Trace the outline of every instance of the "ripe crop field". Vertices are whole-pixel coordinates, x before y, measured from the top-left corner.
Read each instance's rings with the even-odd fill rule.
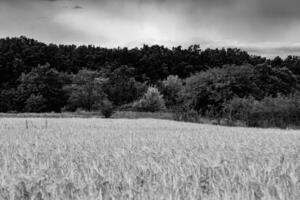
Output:
[[[145,119],[134,120],[118,119],[77,119],[13,118],[0,118],[0,199],[33,200],[60,200],[74,199],[78,200],[111,199],[151,199],[155,200],[202,199],[271,200],[300,200],[300,131],[269,129],[236,128],[186,123],[163,120]]]

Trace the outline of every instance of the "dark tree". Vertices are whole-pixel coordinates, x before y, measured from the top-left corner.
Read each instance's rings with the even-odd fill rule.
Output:
[[[146,45],[140,48],[116,48],[110,49],[88,45],[83,46],[47,44],[23,36],[16,38],[0,38],[0,111],[5,112],[14,110],[19,111],[25,111],[26,104],[35,106],[26,106],[32,110],[39,110],[35,107],[40,107],[44,111],[59,111],[64,107],[70,107],[70,102],[66,102],[67,90],[61,90],[72,82],[68,77],[77,74],[80,70],[98,71],[100,76],[108,79],[103,89],[110,101],[117,106],[131,103],[142,96],[149,85],[157,85],[167,78],[171,74],[182,79],[204,72],[203,80],[211,80],[205,76],[216,78],[220,77],[230,83],[214,80],[200,96],[208,96],[201,100],[201,104],[214,106],[217,99],[237,96],[258,95],[260,99],[268,95],[275,96],[279,93],[285,95],[297,91],[300,78],[300,58],[296,56],[289,56],[283,60],[279,56],[272,59],[267,59],[263,57],[250,55],[245,51],[236,48],[208,49],[201,49],[199,45],[193,45],[185,49],[180,46],[171,48],[157,45],[150,46]],[[248,77],[236,78],[237,68],[231,66],[245,66],[249,64],[253,66],[254,73],[249,86],[244,82],[250,81]],[[218,73],[220,68],[227,65],[225,72],[228,77],[217,75],[211,72]],[[258,93],[244,87],[252,87],[254,83],[259,89]],[[90,105],[85,109],[93,109]],[[38,104],[32,103],[39,100]],[[188,93],[187,96],[194,95]],[[46,106],[36,106],[42,104]]]
[[[109,80],[105,86],[105,90],[108,95],[109,100],[113,102],[115,105],[119,106],[121,105],[130,103],[134,101],[142,95],[146,88],[145,84],[136,81],[134,77],[134,69],[127,66],[122,66],[112,71],[109,76]]]
[[[20,84],[17,89],[17,93],[16,98],[17,98],[18,110],[21,111],[24,109],[28,101],[31,102],[35,99],[39,100],[38,106],[39,104],[40,106],[43,101],[43,110],[38,109],[37,112],[46,111],[52,111],[59,112],[62,106],[64,106],[66,102],[66,97],[62,87],[66,84],[67,77],[55,70],[56,69],[51,68],[49,64],[45,65],[40,65],[36,68],[32,69],[29,73],[23,74],[20,78]],[[31,109],[32,112],[36,111]],[[27,99],[31,98],[30,101]]]
[[[166,105],[168,108],[176,106],[179,102],[180,101],[183,90],[184,89],[183,82],[178,76],[171,75],[167,77],[167,79],[162,82],[162,86],[161,90],[163,95],[166,102]]]
[[[69,95],[68,102],[68,109],[74,110],[78,108],[81,108],[89,111],[96,110],[100,109],[101,107],[102,102],[106,99],[106,94],[104,93],[103,86],[107,80],[100,76],[100,75],[97,71],[93,71],[85,69],[83,69],[78,72],[73,78],[72,84],[66,87],[65,90],[68,91]]]
[[[185,95],[187,104],[193,109],[200,111],[204,114],[212,109],[218,111],[220,111],[224,102],[234,97],[234,96],[243,97],[251,95],[257,98],[261,97],[263,91],[256,85],[255,81],[254,67],[250,65],[245,65],[241,66],[226,66],[222,68],[215,68],[195,75],[191,77],[186,80],[186,84]]]

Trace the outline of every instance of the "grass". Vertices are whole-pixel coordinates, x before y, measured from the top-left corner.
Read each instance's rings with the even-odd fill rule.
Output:
[[[0,118],[103,118],[102,114],[99,112],[93,112],[79,111],[77,112],[72,112],[52,113],[0,113]],[[150,118],[157,119],[170,119],[170,120],[174,118],[173,114],[168,112],[157,112],[153,113],[149,112],[142,112],[122,111],[118,111],[113,114],[112,118],[118,119],[122,118],[129,119]]]
[[[278,200],[300,200],[300,132],[275,129],[264,129],[236,128],[217,126],[186,123],[165,120],[143,119],[132,120],[128,119],[105,119],[95,118],[89,119],[5,118],[0,118],[0,199],[35,200],[76,199],[81,200],[88,199],[92,200],[97,199],[195,199]]]

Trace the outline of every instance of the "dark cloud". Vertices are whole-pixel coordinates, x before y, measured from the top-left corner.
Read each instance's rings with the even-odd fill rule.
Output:
[[[71,8],[75,9],[83,9],[83,7],[78,5],[76,5]]]
[[[300,19],[300,1],[298,0],[284,0],[286,1],[278,0],[256,0],[257,5],[257,9],[259,10],[261,15],[272,19],[277,19],[296,18]]]

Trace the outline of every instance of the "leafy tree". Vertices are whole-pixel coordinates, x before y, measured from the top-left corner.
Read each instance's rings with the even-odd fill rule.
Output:
[[[141,99],[135,102],[134,101],[133,108],[136,109],[138,111],[151,112],[155,112],[164,110],[166,107],[165,108],[165,103],[163,97],[160,93],[157,88],[153,87],[149,87],[147,91]]]
[[[182,94],[183,86],[183,81],[177,76],[171,75],[167,77],[167,79],[162,82],[162,93],[166,102],[166,106],[169,107],[176,106],[178,103],[180,99],[180,95]]]
[[[278,67],[282,66],[283,62],[283,60],[278,56],[277,56],[271,61],[271,65],[274,66],[280,66]]]
[[[263,91],[263,97],[271,96],[275,98],[278,94],[287,95],[294,93],[297,89],[298,87],[297,78],[288,68],[284,67],[273,67],[270,65],[264,64],[260,64],[256,66],[255,66],[254,70],[255,76],[255,81],[258,87]]]
[[[104,100],[102,103],[101,108],[101,112],[105,118],[108,118],[112,116],[114,112],[114,107],[112,103],[108,100]]]
[[[43,111],[52,111],[59,112],[61,108],[65,105],[66,99],[65,94],[63,90],[63,87],[67,81],[67,77],[63,74],[59,73],[56,69],[51,68],[49,64],[44,65],[39,65],[38,67],[34,68],[27,74],[22,74],[19,80],[20,84],[17,89],[17,96],[16,94],[18,110],[24,109],[26,104],[27,99],[31,97],[38,97],[42,96],[44,100],[43,103],[46,104],[42,106],[44,107]],[[31,111],[34,112],[34,110]]]
[[[41,95],[39,95],[31,94],[29,98],[26,100],[25,105],[24,111],[27,112],[45,112],[47,107],[46,106],[46,99]]]
[[[197,74],[187,79],[186,82],[185,92],[186,102],[191,108],[201,112],[204,114],[209,111],[215,110],[218,114],[222,110],[222,106],[225,101],[229,100],[235,96],[242,97],[251,95],[257,98],[260,98],[262,94],[262,90],[256,85],[255,81],[254,67],[250,65],[245,65],[241,66],[225,66],[222,68],[214,68]]]
[[[250,96],[251,97],[243,98],[235,97],[229,101],[225,102],[223,111],[224,113],[224,117],[226,117],[229,121],[229,123],[232,123],[239,120],[242,121],[247,122],[249,119],[250,114],[253,106],[256,102],[254,98]]]
[[[146,88],[145,84],[136,81],[133,76],[134,76],[134,69],[127,66],[122,66],[111,72],[107,84],[105,84],[105,90],[108,95],[108,99],[118,106],[132,102],[141,97]]]
[[[102,103],[106,98],[106,94],[104,92],[103,87],[104,83],[105,85],[106,79],[102,78],[98,72],[85,69],[78,71],[78,74],[74,75],[72,84],[66,87],[65,90],[68,91],[69,95],[68,101],[69,105],[69,109],[74,110],[77,108],[81,108],[85,109],[89,111],[94,110],[96,110],[100,108]]]
[[[298,75],[298,79],[299,79],[300,73],[300,57],[298,56],[288,56],[284,61],[282,65],[286,66],[289,70],[291,70],[297,77]]]
[[[300,126],[300,97],[298,93],[286,96],[279,95],[276,97],[266,97],[259,101],[252,98],[234,98],[230,101],[226,103],[224,107],[225,115],[229,120],[232,124],[238,120],[243,122],[248,126],[271,127],[278,127],[285,128],[290,125],[296,126]]]
[[[14,89],[11,89],[7,90],[2,90],[0,93],[0,112],[16,111],[16,100],[15,102],[16,95],[16,91]]]
[[[213,111],[216,114],[222,111],[223,103],[235,97],[243,98],[251,96],[258,100],[260,100],[267,96],[271,96],[276,97],[278,94],[287,95],[294,93],[297,89],[297,80],[291,71],[283,67],[272,67],[266,64],[261,64],[254,67],[253,65],[231,66],[225,66],[219,69],[215,68],[209,70],[205,72],[202,72],[191,77],[186,80],[186,85],[185,94],[188,104],[192,108],[205,114],[207,112]]]
[[[0,92],[2,97],[9,100],[0,100],[0,110],[5,111],[11,110],[24,111],[26,100],[33,94],[37,96],[42,95],[45,100],[46,111],[57,111],[66,106],[67,101],[66,92],[61,89],[70,83],[68,74],[75,74],[84,69],[101,72],[101,77],[109,78],[104,87],[109,101],[118,106],[130,103],[141,97],[146,89],[146,85],[157,85],[161,80],[165,80],[170,74],[185,79],[190,76],[215,68],[220,68],[224,66],[245,65],[249,64],[255,66],[253,80],[261,92],[251,92],[247,90],[241,90],[240,86],[233,86],[233,81],[229,87],[233,95],[243,96],[254,93],[254,97],[260,99],[266,96],[275,96],[279,93],[285,95],[295,92],[297,83],[300,79],[300,58],[296,56],[289,56],[283,61],[279,56],[272,59],[251,55],[246,52],[236,48],[208,49],[200,49],[200,45],[193,45],[186,49],[180,46],[171,48],[157,45],[150,46],[146,45],[140,48],[117,48],[111,49],[87,45],[78,46],[72,45],[45,44],[26,37],[22,36],[15,38],[6,38],[0,39]],[[222,101],[215,101],[220,97],[230,96],[228,92],[226,95],[217,92],[218,90],[213,89],[214,98],[203,98],[210,102],[204,105],[219,105]],[[169,106],[168,98],[165,94],[167,106]],[[48,62],[50,65],[41,70],[41,65],[46,67]],[[225,84],[217,83],[218,87]],[[238,79],[237,84],[243,81]]]

